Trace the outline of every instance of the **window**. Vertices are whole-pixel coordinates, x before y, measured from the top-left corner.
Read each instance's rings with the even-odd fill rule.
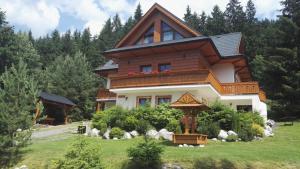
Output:
[[[237,111],[243,111],[248,112],[252,112],[252,105],[237,105]]]
[[[171,66],[168,62],[167,64],[159,64],[159,72],[171,71],[169,70],[171,70]]]
[[[162,34],[161,37],[161,41],[166,41],[175,40],[182,39],[183,37],[182,35],[177,32],[168,25],[166,23],[162,22],[161,30]]]
[[[150,65],[144,65],[140,67],[140,72],[145,73],[151,73],[152,71],[152,66]]]
[[[140,96],[138,97],[137,98],[137,106],[145,106],[147,104],[151,104],[151,96]]]
[[[171,96],[156,96],[156,105],[159,105],[165,103],[170,103],[171,101]]]
[[[153,43],[154,39],[154,25],[152,25],[146,32],[136,43],[137,45],[144,44]]]

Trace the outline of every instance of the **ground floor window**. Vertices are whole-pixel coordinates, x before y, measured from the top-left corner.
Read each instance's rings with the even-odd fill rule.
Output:
[[[237,111],[241,111],[250,112],[252,111],[252,105],[237,105]]]
[[[137,106],[145,106],[147,104],[151,104],[151,96],[138,96],[137,99]]]
[[[159,105],[165,103],[170,103],[171,101],[171,96],[169,95],[167,96],[156,96],[156,105]]]

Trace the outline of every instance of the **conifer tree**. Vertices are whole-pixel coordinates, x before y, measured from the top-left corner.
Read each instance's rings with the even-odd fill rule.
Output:
[[[243,8],[238,0],[229,0],[231,1],[227,4],[225,12],[225,17],[227,25],[227,28],[229,32],[239,32],[243,31],[246,17],[246,15],[243,10]]]
[[[134,20],[136,24],[140,19],[141,19],[143,14],[142,11],[140,3],[139,3],[135,11],[134,16]]]
[[[206,30],[207,31],[209,35],[216,35],[226,33],[225,24],[225,19],[224,14],[216,4],[216,7],[215,5],[211,14],[211,18],[210,15],[207,19]]]

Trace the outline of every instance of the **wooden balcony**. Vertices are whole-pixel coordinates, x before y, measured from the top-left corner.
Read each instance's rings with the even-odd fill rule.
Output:
[[[195,71],[173,72],[164,73],[150,74],[142,74],[127,76],[119,77],[115,77],[111,78],[111,88],[113,89],[118,88],[122,88],[127,87],[125,88],[135,87],[156,86],[176,85],[193,84],[209,83],[207,79],[210,72],[207,70],[203,70],[199,71]]]
[[[259,84],[256,82],[249,82],[227,83],[220,83],[216,77],[210,71],[205,69],[205,70],[192,71],[176,72],[161,73],[151,74],[139,74],[127,76],[119,77],[111,77],[111,89],[124,88],[140,87],[159,86],[176,85],[199,84],[211,84],[214,88],[218,92],[223,95],[231,95],[254,94],[258,94],[261,101],[265,101],[266,99],[265,93],[259,88]],[[104,91],[102,98],[106,95],[110,95],[106,90],[106,94]]]
[[[97,95],[97,99],[105,101],[106,100],[116,100],[116,94],[112,92],[109,91],[109,89],[105,89],[101,88],[100,90],[99,88]]]

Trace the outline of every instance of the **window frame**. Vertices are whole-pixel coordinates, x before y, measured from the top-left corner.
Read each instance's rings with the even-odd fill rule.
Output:
[[[156,106],[160,105],[158,101],[160,98],[166,98],[170,99],[170,104],[172,101],[172,95],[157,95],[159,96],[155,96],[155,104]]]
[[[249,112],[253,112],[253,106],[251,105],[236,105],[236,110],[239,111]],[[245,108],[250,108],[250,111],[245,111]]]
[[[176,33],[180,35],[182,37],[178,39],[182,39],[183,38],[182,34],[177,31],[165,22],[163,21],[161,21],[161,42],[167,41],[178,40],[177,38],[176,40]],[[172,39],[170,40],[164,40],[164,33],[167,33],[170,32],[172,33]],[[164,31],[163,26],[164,24],[168,26],[170,28],[166,30],[165,29]]]
[[[149,65],[140,65],[140,73],[146,74],[150,74],[153,70],[153,68],[151,64],[147,64]],[[149,72],[145,72],[143,71],[143,67],[151,67],[151,71]]]
[[[149,99],[150,106],[152,101],[152,96],[137,96],[136,99],[136,107],[142,106],[144,105],[140,105],[140,99]]]
[[[158,72],[164,72],[171,71],[172,68],[171,63],[161,63],[159,64],[158,65]],[[171,67],[169,68],[171,69],[167,70],[162,71],[160,67],[164,65],[168,65]]]

